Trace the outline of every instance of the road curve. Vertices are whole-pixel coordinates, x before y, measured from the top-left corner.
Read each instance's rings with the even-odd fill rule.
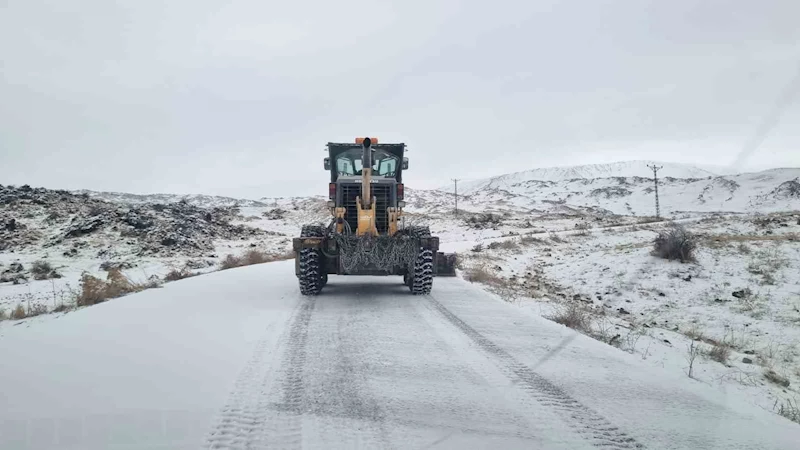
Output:
[[[800,440],[800,426],[685,377],[675,376],[646,365],[641,360],[500,301],[461,279],[436,278],[431,296],[412,296],[398,277],[332,277],[320,296],[300,297],[289,261],[235,269],[185,280],[54,318],[38,318],[20,325],[0,325],[0,409],[0,449],[100,449],[183,448],[246,449],[333,449],[342,448],[431,449],[496,448],[509,449],[724,449],[794,449]]]

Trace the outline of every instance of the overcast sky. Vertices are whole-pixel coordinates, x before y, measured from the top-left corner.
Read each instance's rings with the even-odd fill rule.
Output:
[[[0,184],[22,184],[71,189],[215,194],[248,197],[325,194],[327,179],[321,163],[327,141],[351,141],[362,134],[409,144],[411,167],[405,180],[410,187],[437,187],[454,177],[468,179],[539,167],[644,159],[730,166],[745,147],[757,147],[759,129],[775,125],[757,149],[740,160],[744,169],[800,165],[800,98],[790,103],[791,83],[800,68],[800,3],[796,0],[624,0],[612,1],[450,0],[222,1],[0,0]]]

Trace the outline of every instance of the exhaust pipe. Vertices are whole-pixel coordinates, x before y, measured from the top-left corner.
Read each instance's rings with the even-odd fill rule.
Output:
[[[372,143],[371,138],[365,137],[362,143],[362,207],[365,209],[371,209],[371,181],[372,159],[372,151],[371,147]]]

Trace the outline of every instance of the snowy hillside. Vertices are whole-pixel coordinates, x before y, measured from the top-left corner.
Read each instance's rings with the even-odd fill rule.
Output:
[[[687,179],[707,178],[716,174],[694,166],[685,164],[638,160],[601,164],[540,168],[506,174],[486,179],[468,180],[459,183],[459,193],[467,194],[484,189],[506,189],[511,186],[531,180],[557,182],[581,179],[590,179],[616,177],[652,177],[652,171],[647,165],[655,165],[664,167],[659,171],[660,176]],[[452,192],[454,186],[448,186],[440,189]]]
[[[500,177],[486,181],[481,187],[462,192],[459,187],[459,207],[464,210],[481,211],[486,208],[506,210],[526,211],[531,214],[551,213],[557,210],[589,208],[598,211],[622,215],[655,215],[654,185],[651,178],[635,177],[622,177],[544,181],[509,175],[505,178]],[[659,179],[659,195],[662,214],[668,216],[687,214],[722,212],[751,213],[800,209],[800,169],[774,169],[761,172],[695,179],[673,178],[664,170],[664,177]],[[446,205],[448,211],[452,211],[454,201],[451,189],[449,196],[415,191],[423,201],[411,200],[409,204],[424,210],[433,210]]]

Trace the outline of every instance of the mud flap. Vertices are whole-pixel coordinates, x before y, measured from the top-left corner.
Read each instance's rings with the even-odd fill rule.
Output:
[[[456,253],[451,253],[437,252],[436,256],[434,276],[456,276],[455,267],[456,269]]]

